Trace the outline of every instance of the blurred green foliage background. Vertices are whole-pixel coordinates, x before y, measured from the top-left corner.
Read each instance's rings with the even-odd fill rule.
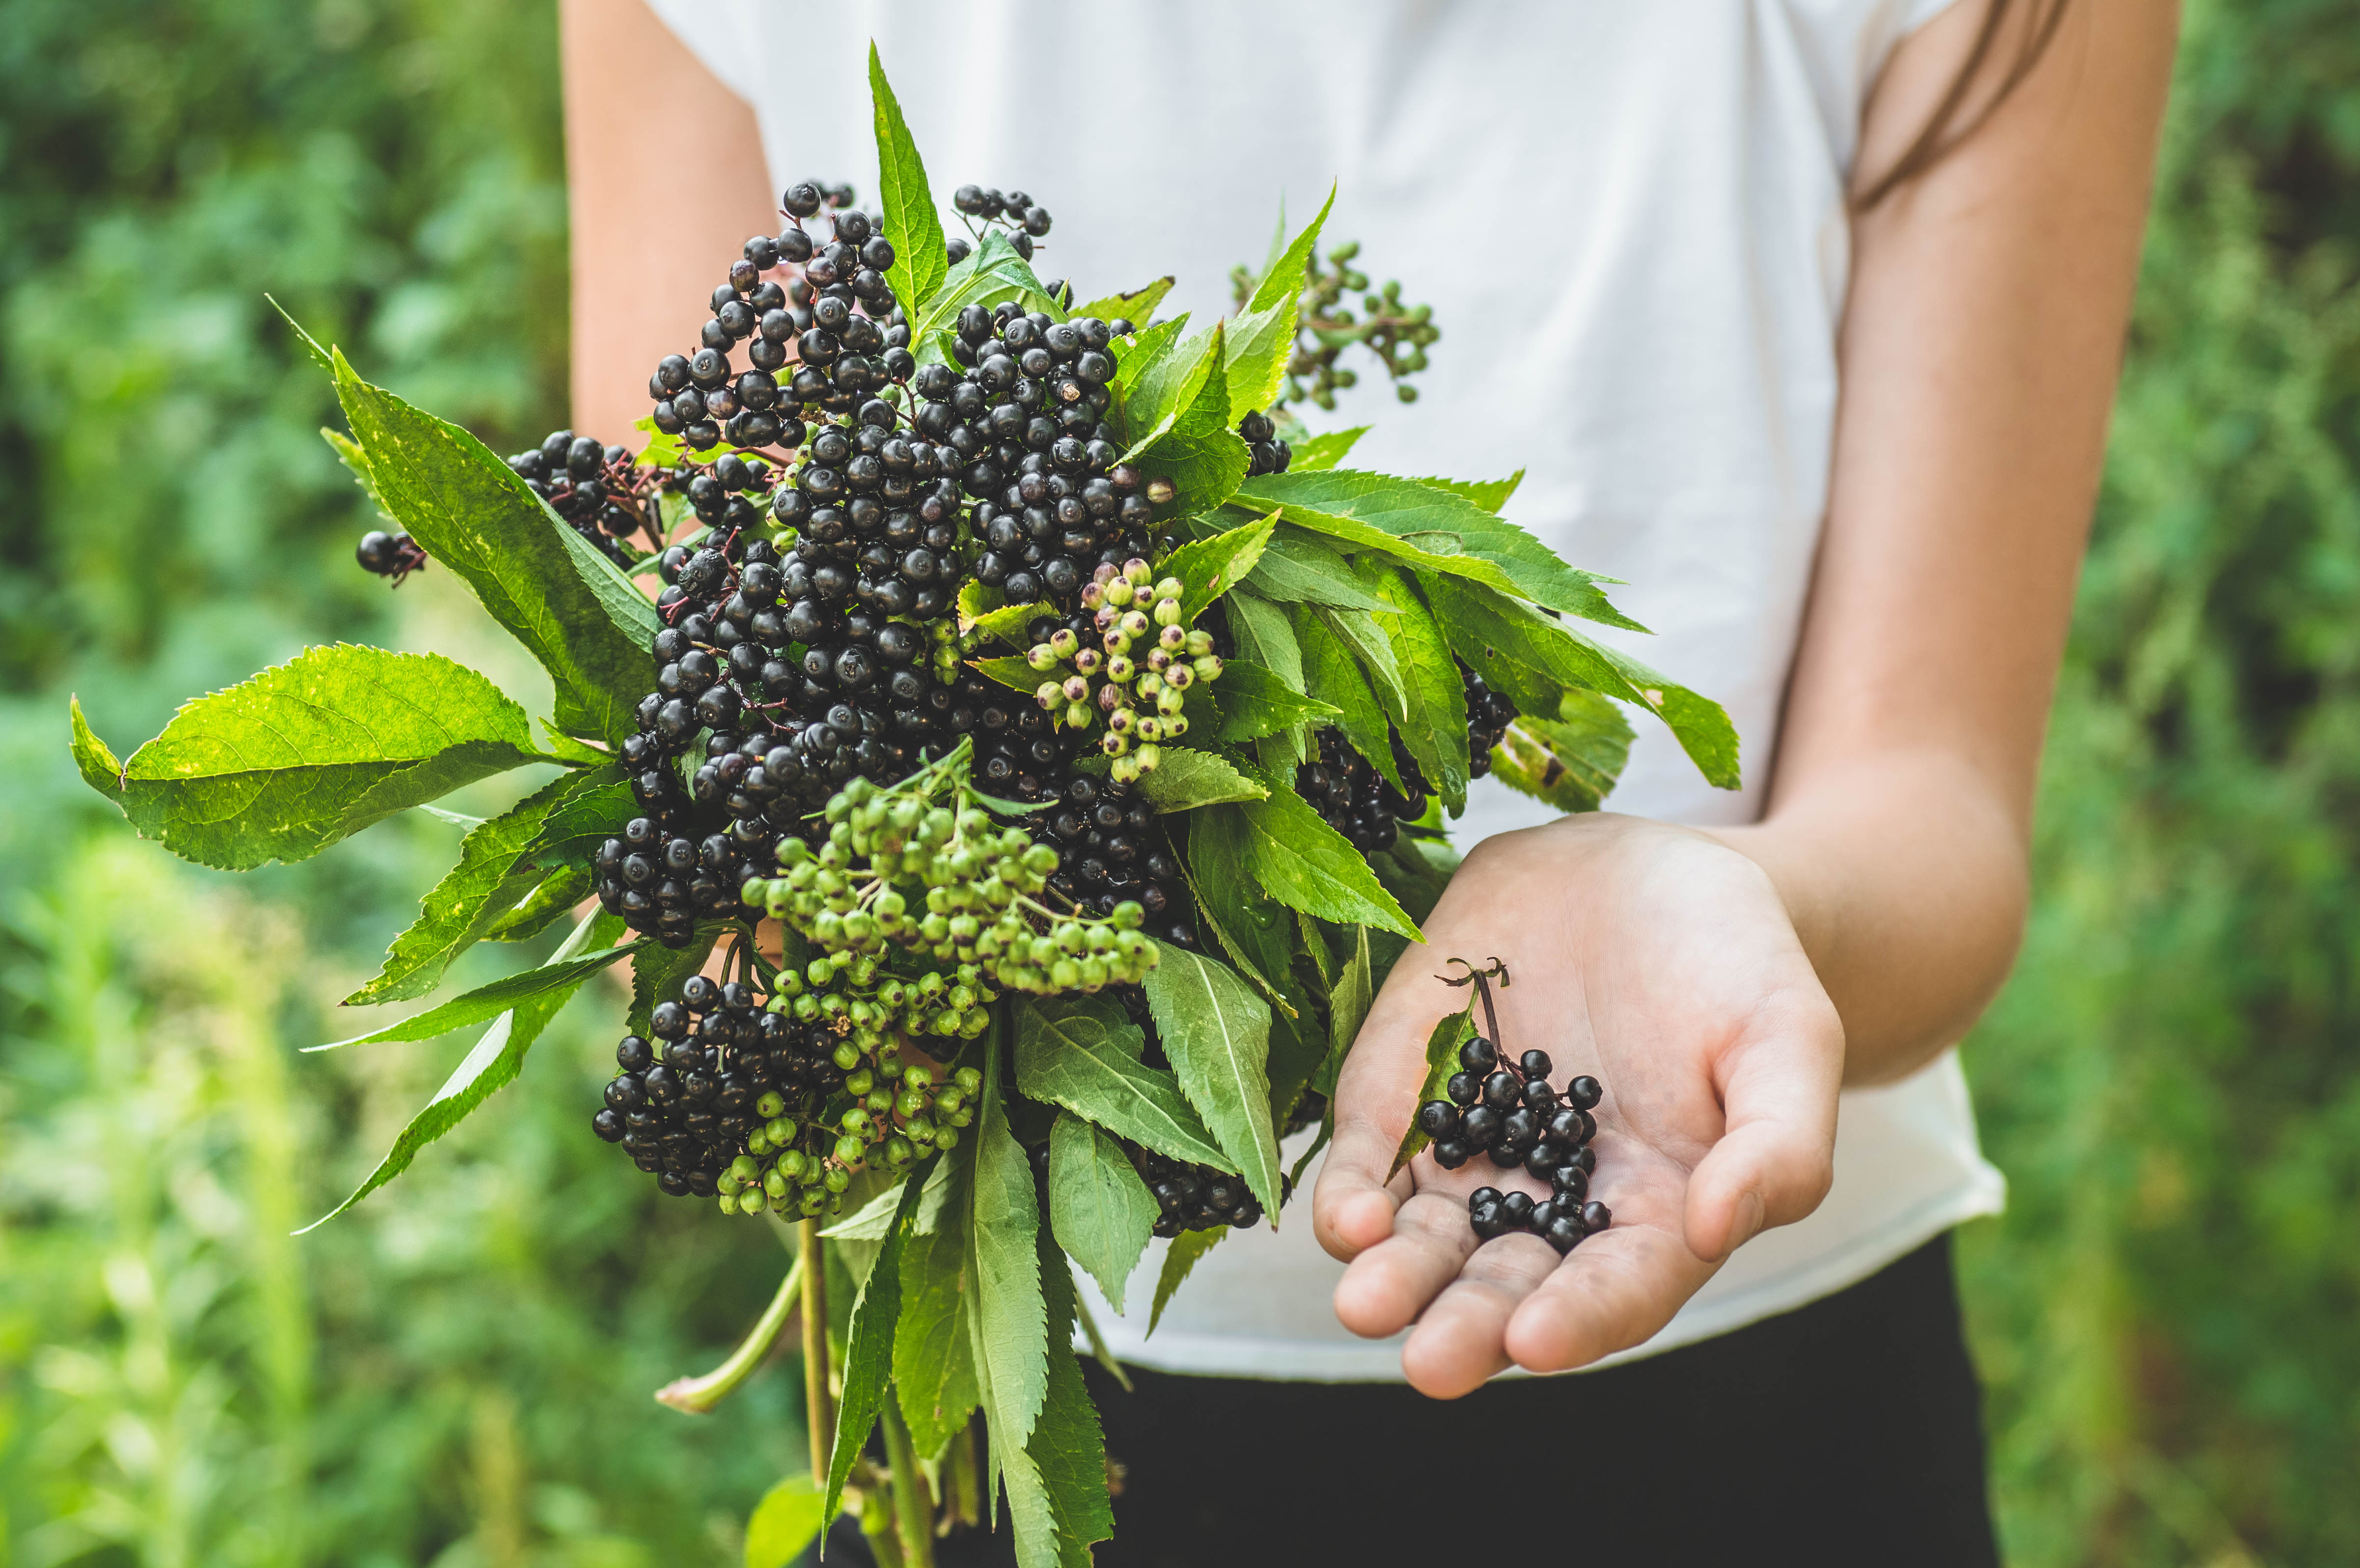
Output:
[[[176,702],[330,638],[452,650],[525,694],[535,680],[431,571],[394,598],[348,565],[364,511],[311,429],[334,417],[325,387],[261,299],[266,289],[380,379],[512,449],[561,422],[567,288],[553,18],[549,10],[436,0],[15,0],[0,35],[0,1564],[659,1564],[731,1561],[744,1508],[801,1454],[792,1380],[772,1375],[701,1421],[656,1407],[653,1387],[711,1363],[767,1298],[783,1262],[759,1230],[697,1225],[582,1134],[606,1046],[585,1004],[544,1038],[528,1081],[421,1160],[396,1191],[300,1241],[288,1236],[348,1189],[446,1070],[447,1046],[393,1047],[355,1061],[300,1057],[454,849],[457,829],[403,819],[316,861],[231,882],[135,843],[67,761],[64,694],[76,690],[118,748],[156,732]],[[1968,1050],[1989,1149],[2015,1183],[2009,1214],[1968,1230],[1962,1250],[2006,1544],[2017,1564],[2328,1564],[2360,1561],[2360,37],[2350,0],[2193,0],[2100,522],[2049,753],[2034,923],[2017,975]]]

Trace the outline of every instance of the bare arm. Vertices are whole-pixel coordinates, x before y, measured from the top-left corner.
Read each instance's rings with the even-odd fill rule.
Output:
[[[2169,0],[2077,0],[2044,62],[1992,121],[1931,172],[1859,220],[1841,355],[1843,386],[1829,516],[1783,728],[1769,809],[1760,825],[1716,833],[1768,869],[1846,1029],[1846,1081],[1876,1082],[1907,1074],[1963,1033],[2007,975],[2025,918],[2027,851],[2038,762],[2095,492],[2136,266],[2175,30]],[[1872,179],[1924,121],[1973,31],[1979,8],[1967,4],[1928,25],[1891,62],[1868,116],[1860,170]]]
[[[640,445],[631,426],[650,411],[645,382],[665,354],[694,352],[712,288],[748,236],[779,227],[752,110],[728,92],[639,0],[562,0],[561,17],[571,222],[573,414],[577,429],[605,441]]]
[[[1538,1371],[1577,1367],[1646,1339],[1749,1237],[1815,1209],[1830,1183],[1838,1088],[1906,1074],[1964,1031],[2005,975],[2022,928],[2032,786],[2092,503],[2128,307],[2176,27],[2171,0],[2076,0],[2062,35],[2020,92],[1966,146],[1856,225],[1830,507],[1764,822],[1710,834],[1609,814],[1568,820],[1478,846],[1426,926],[1433,948],[1397,964],[1338,1082],[1336,1138],[1314,1203],[1317,1234],[1350,1267],[1336,1296],[1339,1318],[1371,1336],[1417,1324],[1403,1354],[1411,1382],[1437,1396],[1466,1392],[1512,1360]],[[1430,1026],[1459,1000],[1428,977],[1451,953],[1502,954],[1515,970],[1502,1029],[1547,1037],[1560,1072],[1593,1072],[1606,1083],[1596,1191],[1617,1218],[1563,1259],[1529,1235],[1477,1246],[1463,1204],[1476,1184],[1540,1186],[1483,1162],[1447,1173],[1424,1156],[1389,1181],[1390,1159],[1415,1104]],[[1962,59],[1981,13],[1968,3],[1928,26],[1899,49],[1867,114],[1863,170],[1871,175],[1909,138]]]

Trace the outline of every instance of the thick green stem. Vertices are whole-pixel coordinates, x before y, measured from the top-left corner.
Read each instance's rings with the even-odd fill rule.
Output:
[[[892,1495],[908,1568],[934,1568],[933,1540],[934,1499],[895,1399],[889,1393],[882,1409],[882,1421],[891,1475]]]
[[[971,1527],[978,1525],[981,1518],[979,1486],[978,1420],[971,1420],[964,1430],[952,1441],[949,1455],[949,1491],[953,1510],[958,1521]]]
[[[886,1499],[884,1486],[866,1488],[861,1497],[860,1525],[879,1568],[906,1568],[901,1544],[898,1539],[892,1508]]]
[[[792,1265],[775,1297],[738,1347],[723,1365],[701,1377],[683,1377],[657,1391],[658,1401],[688,1413],[707,1414],[764,1360],[797,1302],[805,1269],[800,1256]]]
[[[830,1388],[830,1352],[828,1347],[825,1268],[819,1220],[810,1217],[800,1222],[799,1265],[803,1277],[801,1311],[808,1439],[814,1483],[825,1493],[836,1424]]]

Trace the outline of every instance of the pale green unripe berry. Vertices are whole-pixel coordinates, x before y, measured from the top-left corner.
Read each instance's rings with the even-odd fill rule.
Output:
[[[1167,632],[1180,631],[1180,640],[1185,641],[1185,631],[1180,626],[1183,612],[1178,597],[1159,598],[1153,605],[1153,618],[1156,626]]]

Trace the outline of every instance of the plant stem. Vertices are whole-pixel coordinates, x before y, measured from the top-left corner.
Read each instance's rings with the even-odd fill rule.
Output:
[[[799,1267],[803,1275],[802,1327],[809,1443],[814,1483],[825,1493],[836,1423],[829,1385],[830,1352],[828,1347],[825,1266],[819,1220],[808,1217],[799,1224]]]
[[[805,1270],[801,1257],[792,1263],[776,1295],[738,1347],[718,1368],[700,1377],[682,1377],[656,1392],[658,1401],[687,1413],[707,1414],[763,1361],[794,1307]]]
[[[884,1497],[882,1487],[870,1487],[863,1491],[860,1510],[860,1525],[879,1568],[906,1568],[901,1544],[897,1538],[892,1510]]]
[[[980,1463],[978,1449],[978,1421],[972,1419],[951,1444],[949,1490],[954,1514],[959,1521],[971,1527],[980,1523],[979,1472]]]
[[[934,1500],[895,1398],[889,1392],[881,1411],[887,1452],[891,1470],[892,1496],[908,1568],[934,1568],[933,1543]]]

